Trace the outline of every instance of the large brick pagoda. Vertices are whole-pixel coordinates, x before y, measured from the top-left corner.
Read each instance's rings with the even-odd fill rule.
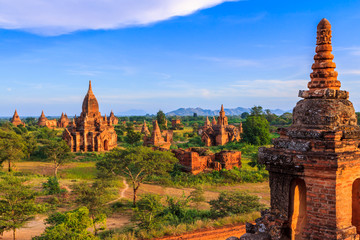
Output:
[[[288,128],[279,129],[280,137],[273,140],[273,148],[259,148],[259,161],[265,165],[270,175],[271,203],[271,209],[262,213],[262,217],[256,220],[256,225],[247,224],[247,234],[240,239],[316,239],[320,240],[335,239],[359,239],[360,227],[360,131],[353,105],[348,99],[349,95],[347,91],[340,90],[341,83],[337,78],[338,73],[334,70],[336,66],[333,60],[331,40],[331,25],[326,19],[322,19],[317,28],[317,42],[315,62],[312,66],[311,80],[308,84],[309,90],[299,92],[299,97],[304,98],[298,102],[293,111],[293,124]]]
[[[89,83],[89,88],[83,102],[81,115],[77,118],[75,117],[68,127],[64,130],[63,134],[63,138],[68,144],[73,152],[85,151],[105,151],[110,150],[116,147],[117,143],[117,135],[111,122],[107,120],[106,116],[102,117],[99,111],[99,107],[98,102],[92,90],[91,81]]]

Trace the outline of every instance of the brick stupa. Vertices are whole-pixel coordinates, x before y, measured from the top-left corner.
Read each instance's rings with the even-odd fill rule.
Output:
[[[73,152],[77,152],[81,151],[85,152],[90,151],[88,152],[96,151],[98,152],[111,150],[117,146],[117,135],[111,123],[107,120],[106,116],[102,117],[99,111],[99,105],[97,100],[92,90],[91,82],[90,80],[88,91],[83,101],[81,115],[76,119],[76,115],[72,123],[67,127],[63,133],[63,138],[68,144]]]
[[[25,123],[22,122],[17,112],[17,110],[15,110],[14,114],[10,121],[14,126],[16,126],[23,125],[21,126],[25,127]]]
[[[145,135],[143,139],[144,141],[144,146],[153,146],[165,149],[170,149],[173,139],[173,133],[171,130],[167,130],[161,131],[158,124],[157,120],[156,119],[153,123],[153,127],[151,135]],[[144,124],[146,124],[145,121]]]
[[[311,80],[308,85],[309,90],[299,92],[299,96],[303,98],[297,104],[293,110],[293,124],[288,128],[279,129],[280,137],[273,140],[273,148],[259,148],[259,161],[264,164],[269,172],[271,195],[271,209],[263,212],[262,217],[256,220],[256,225],[247,224],[247,233],[239,239],[315,239],[319,240],[342,239],[359,239],[360,227],[360,131],[353,105],[348,99],[348,92],[340,90],[340,83],[337,79],[337,73],[334,69],[331,41],[331,24],[324,18],[319,24],[317,30],[317,43],[315,61],[312,67]]]

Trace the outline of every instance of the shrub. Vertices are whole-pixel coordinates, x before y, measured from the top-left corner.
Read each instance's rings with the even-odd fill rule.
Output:
[[[55,177],[49,177],[47,181],[42,184],[43,189],[47,195],[58,194],[62,193],[63,192],[67,190],[65,190],[60,188],[60,185],[58,179]]]
[[[252,195],[248,194],[244,192],[236,191],[238,192],[222,192],[217,199],[209,201],[209,203],[211,206],[211,211],[214,216],[222,217],[237,214],[241,214],[248,213],[259,210],[265,206],[259,202],[259,197]]]

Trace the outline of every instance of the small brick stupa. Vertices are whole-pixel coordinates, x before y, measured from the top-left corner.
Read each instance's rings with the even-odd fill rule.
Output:
[[[15,110],[14,114],[10,121],[14,126],[18,126],[21,125],[25,127],[25,123],[22,122],[17,112],[17,110]]]
[[[315,61],[312,67],[311,80],[308,84],[309,90],[299,92],[299,96],[304,99],[298,102],[293,111],[293,124],[288,128],[279,129],[280,137],[273,140],[273,148],[259,148],[259,161],[264,164],[269,172],[271,195],[271,209],[263,212],[261,218],[256,220],[256,225],[247,224],[247,233],[239,239],[316,239],[320,240],[341,239],[359,239],[360,227],[360,131],[353,105],[348,99],[349,95],[347,91],[340,90],[340,83],[337,79],[337,74],[333,60],[331,41],[331,25],[326,19],[322,19],[317,28],[317,43]]]
[[[151,135],[146,123],[145,119],[144,122],[142,126],[141,133],[142,134],[145,136],[150,136]]]
[[[90,151],[88,152],[96,151],[98,152],[111,150],[117,146],[117,135],[111,123],[107,120],[106,116],[102,117],[99,111],[99,105],[97,100],[92,90],[91,82],[90,80],[88,91],[83,101],[81,115],[77,119],[76,115],[72,122],[63,132],[63,138],[68,144],[73,152],[77,152],[81,151],[85,152]]]
[[[144,143],[144,146],[154,146],[160,148],[166,149],[170,149],[173,139],[173,132],[170,130],[165,130],[161,132],[157,121],[156,119],[153,123],[153,129],[151,135],[145,135],[143,139]],[[144,123],[146,127],[146,123],[144,121]]]

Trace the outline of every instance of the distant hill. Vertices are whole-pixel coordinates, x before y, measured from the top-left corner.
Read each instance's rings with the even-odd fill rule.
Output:
[[[167,116],[192,116],[195,112],[199,116],[216,116],[218,115],[220,110],[215,110],[203,109],[198,107],[196,108],[180,108],[176,110],[166,113]],[[250,112],[250,108],[246,108],[238,107],[233,109],[229,109],[225,108],[225,114],[230,116],[235,115],[240,115],[244,112]],[[271,112],[277,115],[280,115],[286,112],[290,112],[291,111],[286,111],[279,109],[274,109],[276,110],[271,110]]]

